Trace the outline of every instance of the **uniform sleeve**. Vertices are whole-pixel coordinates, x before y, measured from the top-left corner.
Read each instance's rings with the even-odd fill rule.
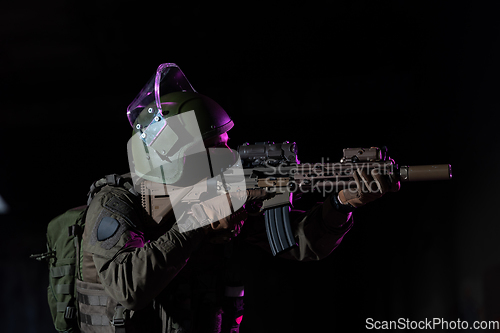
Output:
[[[104,188],[94,199],[90,205],[87,215],[83,247],[83,251],[92,255],[98,276],[100,281],[109,295],[128,309],[138,310],[149,304],[168,284],[186,264],[191,254],[205,238],[205,232],[200,229],[180,233],[175,226],[154,241],[143,243],[143,230],[144,218],[131,196],[127,195],[126,191],[118,188]]]
[[[351,213],[344,213],[335,209],[329,197],[324,202],[318,204],[308,211],[291,210],[290,214],[290,218],[294,232],[295,239],[298,245],[290,250],[279,255],[280,258],[303,261],[320,260],[329,255],[341,242],[344,236],[351,228],[353,221]],[[264,224],[264,218],[260,216],[256,218],[249,219],[245,224],[249,223],[251,224],[247,239],[250,242],[255,244],[271,253]]]

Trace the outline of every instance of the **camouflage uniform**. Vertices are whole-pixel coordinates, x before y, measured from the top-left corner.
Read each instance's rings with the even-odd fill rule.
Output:
[[[128,332],[238,332],[238,325],[234,323],[235,316],[241,318],[242,310],[242,299],[225,309],[224,286],[233,283],[238,286],[243,278],[239,272],[237,255],[227,255],[228,245],[236,249],[244,243],[254,243],[270,252],[262,216],[250,216],[245,223],[242,233],[227,245],[215,245],[208,242],[206,232],[202,228],[180,233],[173,214],[167,214],[159,227],[142,207],[140,198],[121,187],[105,186],[93,199],[88,210],[83,242],[83,280],[79,286],[85,296],[79,297],[90,305],[81,305],[86,312],[94,312],[99,305],[103,318],[108,317],[114,325],[110,325],[104,320],[100,321],[95,315],[89,316],[82,326],[82,331],[95,332],[123,331]],[[301,261],[322,259],[334,250],[353,224],[349,213],[338,212],[328,197],[325,202],[306,212],[291,210],[290,216],[298,246],[280,256]],[[104,288],[104,297],[96,297],[92,291],[100,286]],[[116,316],[117,308],[121,309],[120,316]],[[231,313],[232,319],[223,319]],[[182,219],[177,223],[186,223]]]

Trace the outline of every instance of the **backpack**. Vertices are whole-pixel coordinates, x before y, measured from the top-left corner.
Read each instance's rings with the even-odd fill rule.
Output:
[[[59,332],[76,333],[80,332],[80,324],[78,298],[76,287],[76,280],[82,280],[82,256],[81,247],[87,209],[94,195],[105,185],[124,186],[132,191],[130,184],[124,182],[124,178],[113,173],[93,183],[88,194],[88,200],[86,205],[70,209],[51,220],[48,224],[46,237],[47,241],[47,253],[35,254],[29,257],[39,260],[47,260],[49,268],[48,302],[55,329]]]
[[[75,279],[77,278],[81,279],[81,244],[85,221],[85,217],[88,206],[83,206],[71,209],[51,220],[48,225],[46,237],[47,239],[47,252],[42,254],[33,255],[30,257],[40,260],[46,259],[48,261],[49,271],[48,302],[53,321],[55,328],[58,332],[79,332],[78,308]]]

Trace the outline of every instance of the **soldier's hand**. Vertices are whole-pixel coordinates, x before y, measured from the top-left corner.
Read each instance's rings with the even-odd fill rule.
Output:
[[[221,219],[212,223],[211,224],[211,230],[209,230],[209,234],[211,234],[209,241],[215,244],[223,244],[229,242],[233,238],[237,236],[241,231],[242,227],[244,223],[248,217],[248,215],[245,209],[242,208],[237,211],[229,216]]]
[[[247,212],[244,208],[240,208],[236,212],[232,213],[229,204],[229,195],[221,195],[192,206],[192,215],[205,229],[209,235],[209,242],[216,244],[223,244],[228,242],[239,234],[244,223],[248,216]],[[246,196],[242,194],[240,199],[244,199]],[[235,202],[234,196],[232,202]]]
[[[384,194],[388,192],[397,192],[400,188],[400,183],[396,175],[393,174],[389,176],[380,174],[378,170],[374,169],[368,174],[365,169],[357,169],[353,174],[357,187],[356,189],[345,189],[339,192],[339,199],[342,204],[349,204],[356,208],[364,205],[379,198]]]

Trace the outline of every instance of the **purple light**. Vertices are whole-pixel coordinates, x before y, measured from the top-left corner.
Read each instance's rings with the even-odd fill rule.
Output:
[[[145,242],[143,233],[141,232],[135,233],[137,232],[130,231],[130,235],[131,237],[127,243],[125,244],[124,248],[140,248],[144,247]]]

